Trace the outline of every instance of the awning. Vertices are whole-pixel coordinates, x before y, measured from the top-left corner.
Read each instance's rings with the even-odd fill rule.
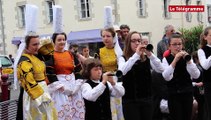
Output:
[[[93,30],[89,30],[79,31],[71,32],[68,34],[67,41],[69,43],[89,43],[98,42],[102,42],[101,36],[100,33],[101,29],[91,29]]]
[[[21,43],[21,39],[23,39],[23,37],[13,37],[12,40],[12,44],[17,45]],[[50,37],[51,39],[52,34],[42,34],[44,35],[39,35],[41,39]]]
[[[13,37],[12,41],[12,45],[13,44],[17,45],[21,43],[21,41],[22,37]]]

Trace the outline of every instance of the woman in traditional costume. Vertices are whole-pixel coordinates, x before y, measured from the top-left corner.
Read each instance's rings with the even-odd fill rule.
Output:
[[[67,37],[65,33],[64,33],[62,29],[61,10],[62,10],[60,6],[55,6],[53,7],[54,19],[54,32],[52,36],[52,40],[54,44],[54,51],[51,56],[49,60],[45,61],[47,68],[47,74],[49,83],[48,86],[50,92],[56,108],[58,113],[58,119],[61,120],[65,120],[69,119],[74,120],[83,120],[84,118],[85,113],[84,102],[81,93],[80,88],[83,83],[83,80],[75,80],[74,69],[75,67],[74,58],[71,52],[65,50],[66,43]]]
[[[33,5],[26,5],[26,16],[28,16],[26,19],[26,34],[25,41],[22,42],[18,51],[19,52],[17,58],[15,62],[15,73],[18,73],[14,76],[16,81],[17,77],[24,91],[23,92],[20,96],[21,102],[20,104],[22,108],[21,110],[23,114],[19,116],[23,117],[24,118],[19,118],[19,117],[16,119],[31,120],[57,120],[57,113],[52,101],[50,94],[49,94],[47,85],[45,81],[46,77],[45,69],[45,65],[39,58],[35,56],[37,54],[39,47],[40,42],[39,41],[39,37],[36,33],[36,27],[35,23],[37,16],[37,7]]]
[[[98,54],[99,58],[103,68],[103,72],[108,72],[108,71],[112,72],[116,72],[118,68],[117,61],[118,63],[118,58],[121,57],[122,53],[122,51],[118,43],[117,36],[113,27],[112,14],[112,10],[110,6],[107,6],[106,5],[104,15],[105,13],[105,22],[104,29],[101,30],[101,35],[104,45],[104,47],[100,48]],[[110,97],[111,104],[112,120],[124,120],[124,118],[122,108],[122,101],[120,96],[120,98]],[[118,83],[118,78],[114,76],[114,78]]]

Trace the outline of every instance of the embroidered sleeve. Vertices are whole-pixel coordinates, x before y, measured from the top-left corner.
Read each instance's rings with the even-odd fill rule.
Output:
[[[20,81],[21,85],[28,94],[32,99],[35,99],[42,95],[44,91],[43,90],[38,84],[35,80],[33,74],[33,67],[30,61],[28,60],[24,60],[20,62],[19,61],[18,68],[18,80]]]

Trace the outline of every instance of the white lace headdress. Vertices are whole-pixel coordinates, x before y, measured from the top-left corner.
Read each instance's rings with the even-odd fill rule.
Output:
[[[56,6],[53,6],[53,29],[55,33],[62,33],[63,32],[63,28],[62,15],[62,7],[58,5],[54,5]]]
[[[63,29],[63,23],[62,18],[63,20],[62,16],[63,18],[62,13],[62,7],[58,5],[54,5],[56,6],[53,6],[53,27],[54,33],[60,33],[64,32]],[[65,50],[68,50],[68,46],[67,41],[65,45]]]
[[[37,28],[38,12],[38,7],[34,5],[28,4],[26,5],[25,16],[25,35],[23,36],[33,36],[37,35],[36,30],[37,32]],[[20,43],[18,50],[17,51],[17,55],[14,62],[14,89],[17,89],[17,84],[18,80],[17,79],[17,66],[20,58],[24,50],[26,45],[24,37],[21,41],[21,45]]]
[[[114,27],[113,23],[112,12],[112,7],[110,6],[105,6],[104,9],[104,28]],[[116,34],[114,38],[114,41],[113,41],[115,45],[114,47],[115,53],[117,57],[117,59],[122,56],[123,53],[122,50],[119,45],[117,34]]]

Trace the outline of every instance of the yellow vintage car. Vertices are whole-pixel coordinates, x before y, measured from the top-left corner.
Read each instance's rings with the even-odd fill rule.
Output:
[[[11,68],[3,68],[2,73],[3,74],[13,74],[13,69]]]

